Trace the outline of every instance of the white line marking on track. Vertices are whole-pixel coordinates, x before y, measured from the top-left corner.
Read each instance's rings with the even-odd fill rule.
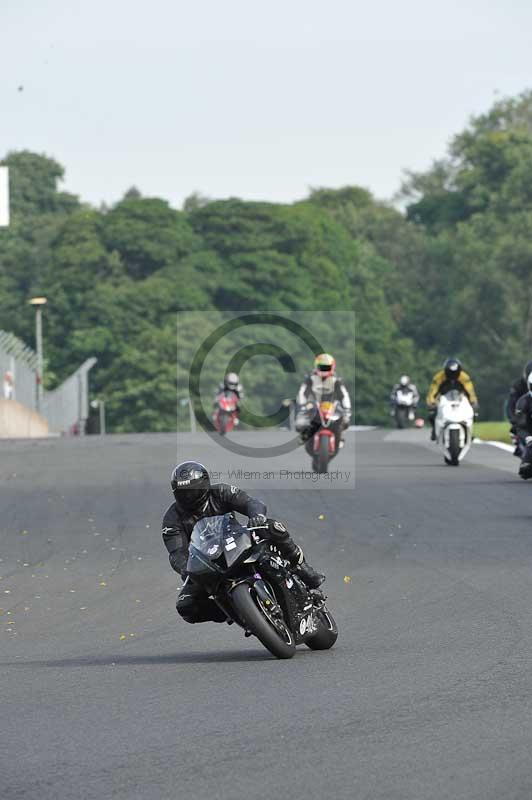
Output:
[[[490,445],[494,447],[498,448],[510,453],[513,453],[514,447],[508,444],[496,441],[488,440],[482,440],[476,438],[473,440],[475,444],[479,444]]]

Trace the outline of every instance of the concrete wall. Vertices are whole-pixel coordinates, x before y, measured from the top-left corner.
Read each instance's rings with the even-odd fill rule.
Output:
[[[46,420],[34,411],[13,400],[5,400],[0,397],[0,439],[4,438],[31,438],[46,437],[48,434],[48,424]]]

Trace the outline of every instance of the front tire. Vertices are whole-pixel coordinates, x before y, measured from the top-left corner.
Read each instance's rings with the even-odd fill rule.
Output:
[[[461,451],[460,442],[460,432],[455,429],[449,432],[449,444],[450,464],[454,466],[459,466],[459,456]]]
[[[408,422],[408,412],[406,408],[402,407],[398,407],[396,410],[396,425],[398,429],[403,429],[407,426]]]
[[[283,632],[271,621],[265,610],[260,605],[260,600],[254,592],[253,587],[246,583],[240,583],[231,592],[231,598],[238,615],[248,630],[258,638],[267,650],[280,659],[288,659],[294,656],[296,648],[294,636],[285,623]]]
[[[329,456],[329,441],[328,436],[322,435],[319,441],[319,449],[316,460],[317,464],[317,472],[321,474],[325,474],[328,472]]]
[[[316,613],[319,623],[319,629],[314,635],[304,642],[311,650],[326,650],[331,648],[336,642],[338,635],[338,629],[335,621],[328,609],[324,608]]]

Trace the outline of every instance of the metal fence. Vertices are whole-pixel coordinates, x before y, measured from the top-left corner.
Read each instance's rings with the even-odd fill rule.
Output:
[[[45,392],[43,400],[42,413],[49,423],[49,432],[54,433],[83,435],[85,423],[89,415],[88,394],[88,372],[96,362],[96,358],[89,358],[79,368],[56,389],[50,392]]]
[[[27,407],[36,410],[36,387],[37,355],[19,339],[11,333],[0,331],[0,377],[2,392],[0,396],[9,397],[20,402]]]
[[[48,421],[50,433],[83,435],[85,424],[89,414],[88,372],[96,362],[96,358],[89,358],[55,390],[44,393],[42,405],[40,412]],[[37,354],[11,333],[0,331],[0,378],[3,397],[10,397],[33,410],[37,410]]]

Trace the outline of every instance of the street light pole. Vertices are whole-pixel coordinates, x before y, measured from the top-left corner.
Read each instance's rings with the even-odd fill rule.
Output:
[[[105,403],[102,399],[99,402],[99,419],[100,435],[105,435],[106,433],[105,407]]]
[[[105,405],[105,401],[102,399],[95,399],[90,402],[91,408],[99,410],[99,431],[100,435],[106,435],[106,424]]]
[[[36,314],[35,321],[35,332],[37,363],[37,403],[36,407],[38,412],[42,412],[43,402],[43,351],[42,328],[42,308],[47,302],[47,298],[43,297],[34,297],[29,302],[35,309]]]

